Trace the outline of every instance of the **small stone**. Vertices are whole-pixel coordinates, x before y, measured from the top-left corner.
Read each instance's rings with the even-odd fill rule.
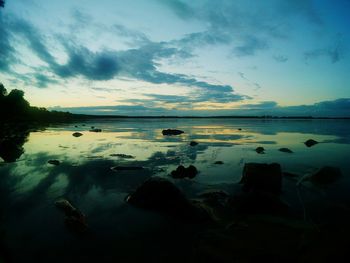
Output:
[[[195,166],[191,165],[187,168],[185,168],[185,167],[181,165],[177,167],[177,169],[171,172],[171,176],[174,178],[179,179],[187,178],[186,177],[191,179],[195,177],[197,175],[198,171]]]
[[[83,134],[79,132],[76,132],[72,134],[74,137],[79,137],[83,135]]]
[[[97,128],[93,128],[95,129],[91,129],[90,132],[102,132],[102,130]]]
[[[304,143],[307,147],[311,147],[317,144],[318,144],[318,142],[312,139],[310,139],[305,142]]]
[[[60,165],[60,161],[58,160],[49,160],[48,163],[56,166]]]
[[[190,144],[190,146],[194,146],[198,145],[198,142],[194,141],[191,141]]]
[[[264,153],[265,149],[262,147],[258,147],[254,150],[259,154],[264,154],[265,152]]]
[[[164,135],[179,135],[183,133],[184,133],[184,131],[175,129],[165,129],[167,130],[163,130],[162,133]]]
[[[217,161],[213,163],[219,165],[225,164],[224,163],[223,161]]]
[[[279,151],[286,153],[293,153],[293,151],[287,148],[280,148]]]

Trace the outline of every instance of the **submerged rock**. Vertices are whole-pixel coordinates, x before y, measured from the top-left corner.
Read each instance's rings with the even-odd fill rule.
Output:
[[[135,157],[131,155],[123,154],[110,154],[111,157],[117,157],[127,159],[134,159]]]
[[[92,132],[102,132],[102,130],[97,128],[93,128],[88,131]]]
[[[324,166],[326,167],[323,167],[310,177],[310,181],[315,184],[323,185],[330,184],[334,182],[340,178],[342,174],[340,169],[336,167]]]
[[[243,130],[241,129],[243,128],[238,128],[239,131]]]
[[[230,205],[238,212],[243,213],[253,214],[257,213],[268,214],[284,214],[288,212],[289,206],[285,203],[276,195],[264,192],[251,192],[249,193],[245,193],[238,195],[234,196],[230,201]]]
[[[126,171],[139,170],[143,170],[144,168],[140,166],[117,166],[110,168],[114,171]]]
[[[224,163],[223,161],[217,161],[213,163],[219,165],[225,164]]]
[[[60,165],[60,161],[58,160],[49,160],[48,163],[49,164],[55,165],[56,166]]]
[[[184,133],[184,131],[175,129],[165,129],[167,130],[163,130],[162,133],[164,135],[179,135],[183,133]]]
[[[72,205],[68,200],[64,199],[61,199],[55,202],[55,206],[60,209],[65,213],[65,223],[68,228],[74,232],[83,233],[87,230],[86,216],[79,210]]]
[[[191,146],[195,146],[198,145],[198,142],[194,141],[191,141],[189,145]]]
[[[174,178],[186,178],[186,177],[191,179],[195,177],[197,175],[198,171],[195,166],[191,165],[187,168],[185,168],[185,167],[181,165],[177,167],[177,169],[171,172],[171,176]]]
[[[265,149],[262,147],[258,147],[254,150],[259,154],[264,154],[265,152],[264,153]]]
[[[293,153],[293,151],[288,148],[280,148],[279,151],[286,153]]]
[[[281,192],[282,180],[282,175],[281,166],[277,163],[268,164],[262,163],[246,163],[243,170],[243,174],[240,183],[243,184],[243,190],[245,191],[270,193],[273,194],[278,194]]]
[[[310,139],[304,142],[304,143],[307,147],[311,147],[317,144],[318,144],[318,142],[312,139]]]
[[[72,135],[72,136],[77,137],[79,137],[83,135],[82,133],[78,132],[74,132]]]
[[[159,177],[151,177],[138,187],[135,192],[126,197],[126,202],[134,206],[155,211],[168,213],[178,217],[189,219],[205,219],[208,215],[202,210],[198,207],[192,204],[184,195],[174,184],[167,180],[163,178]]]

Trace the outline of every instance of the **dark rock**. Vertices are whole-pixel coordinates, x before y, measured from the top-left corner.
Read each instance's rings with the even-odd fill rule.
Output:
[[[79,137],[83,135],[83,134],[79,132],[76,132],[72,134],[74,137]]]
[[[288,212],[289,206],[285,203],[277,196],[272,194],[259,192],[252,192],[248,193],[245,193],[235,196],[230,200],[230,204],[237,212],[251,214],[261,213],[264,214],[285,214]]]
[[[181,218],[189,219],[202,220],[207,219],[208,215],[202,210],[197,207],[191,203],[175,185],[169,181],[163,178],[157,177],[151,177],[138,187],[135,192],[129,195],[126,199],[128,203],[134,206],[155,211],[168,213]]]
[[[167,130],[163,130],[162,133],[164,135],[179,135],[183,133],[184,133],[184,131],[175,129],[165,129]]]
[[[67,227],[68,228],[73,231],[79,233],[84,233],[87,229],[86,216],[79,210],[72,205],[69,201],[65,199],[62,199],[55,202],[55,206],[60,209],[65,213],[65,223]]]
[[[213,163],[216,164],[221,165],[225,163],[222,161],[217,161]]]
[[[95,127],[96,126],[91,126],[91,129],[94,129]]]
[[[265,149],[262,147],[258,147],[254,150],[259,154],[264,154],[265,152],[264,153]]]
[[[293,153],[293,151],[287,148],[280,148],[279,151],[286,153]]]
[[[239,131],[243,130],[241,129],[243,128],[238,128]]]
[[[60,165],[60,161],[58,160],[49,160],[48,163],[56,166]]]
[[[279,194],[281,191],[282,179],[282,175],[281,166],[276,163],[269,164],[257,163],[246,163],[243,170],[243,174],[240,183],[243,184],[243,190],[246,191],[257,192],[261,192],[275,194]]]
[[[174,178],[186,178],[186,177],[191,179],[195,177],[197,175],[198,171],[195,166],[191,165],[187,168],[185,168],[185,167],[181,165],[177,167],[177,169],[171,172],[171,176]]]
[[[76,126],[75,124],[75,128],[78,128],[77,124]]]
[[[194,141],[191,141],[190,144],[190,146],[194,146],[198,145],[198,142]]]
[[[131,155],[123,154],[110,154],[111,157],[117,157],[127,159],[134,159],[135,157]]]
[[[324,166],[326,167],[323,167],[310,177],[310,181],[314,183],[314,184],[318,184],[323,185],[330,184],[334,182],[341,177],[342,174],[340,169],[336,167]]]
[[[311,147],[317,144],[318,144],[318,142],[312,139],[310,139],[304,142],[304,143],[307,147]]]
[[[88,131],[93,132],[102,132],[102,130],[97,128],[93,128],[95,129],[91,129]]]
[[[143,170],[144,168],[140,166],[117,166],[110,168],[115,171],[126,171],[139,170]]]

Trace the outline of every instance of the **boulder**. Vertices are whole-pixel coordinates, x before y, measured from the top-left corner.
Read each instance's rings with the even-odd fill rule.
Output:
[[[184,133],[184,131],[175,129],[165,129],[167,130],[163,130],[162,133],[164,135],[179,135],[183,133]]]
[[[269,193],[278,195],[281,191],[282,181],[282,175],[281,166],[277,163],[268,164],[262,163],[246,163],[243,170],[243,174],[240,183],[243,184],[243,190],[247,192],[258,192]]]
[[[293,153],[293,151],[288,148],[280,148],[279,151],[286,153]]]
[[[195,177],[197,175],[198,171],[195,166],[191,165],[187,168],[185,168],[185,167],[181,165],[177,167],[177,169],[171,172],[171,176],[174,178],[186,178],[186,177],[191,179]]]
[[[229,202],[231,207],[233,207],[236,211],[240,213],[255,214],[285,214],[288,212],[289,206],[285,203],[276,195],[264,192],[248,192],[250,193],[245,193],[232,197]]]
[[[60,165],[60,161],[58,160],[49,160],[48,163],[49,164],[55,165],[56,166]]]
[[[196,220],[208,220],[208,214],[204,210],[197,206],[191,203],[184,195],[174,184],[167,180],[163,178],[159,177],[151,177],[138,187],[135,192],[127,196],[126,202],[134,206],[141,208],[155,211],[170,214],[183,219]]]
[[[83,135],[82,133],[78,132],[74,132],[72,135],[72,136],[77,137],[79,137]]]
[[[317,144],[318,144],[318,142],[312,139],[310,139],[304,142],[304,143],[307,147],[311,147]]]
[[[191,141],[189,145],[191,146],[195,146],[198,145],[198,142],[194,141]]]
[[[264,153],[265,149],[262,147],[258,147],[254,150],[259,154],[264,154],[265,152]]]
[[[84,233],[87,229],[86,216],[79,210],[72,205],[68,200],[64,199],[61,199],[55,202],[55,206],[64,212],[65,216],[65,223],[67,227],[68,228],[73,231],[79,233]]]
[[[342,174],[340,169],[336,167],[326,166],[318,170],[315,174],[311,175],[310,180],[312,183],[321,185],[325,185],[330,184],[334,182],[341,177]]]

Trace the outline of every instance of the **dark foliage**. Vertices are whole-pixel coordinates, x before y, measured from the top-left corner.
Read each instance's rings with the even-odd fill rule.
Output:
[[[24,99],[24,93],[22,90],[14,89],[8,93],[5,87],[0,82],[0,120],[3,121],[43,121],[47,122],[64,121],[72,119],[74,115],[70,113],[66,112],[48,111],[47,109],[30,106],[29,102]]]

